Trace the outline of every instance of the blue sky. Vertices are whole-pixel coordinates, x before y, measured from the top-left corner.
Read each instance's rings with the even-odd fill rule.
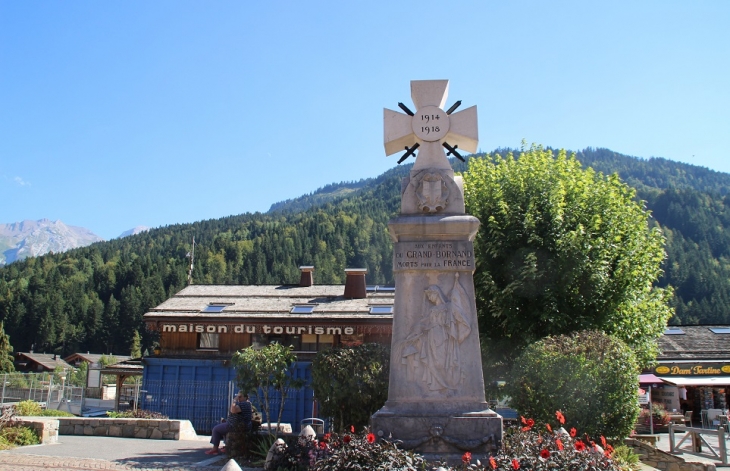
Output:
[[[450,79],[449,105],[457,100],[478,107],[481,151],[520,146],[520,141],[573,150],[599,146],[642,158],[657,156],[730,172],[726,141],[730,134],[730,2],[724,1],[433,1],[118,1],[0,1],[0,223],[47,218],[88,228],[107,240],[139,224],[154,227],[267,210],[272,203],[306,194],[329,183],[373,177],[396,165],[399,155],[384,156],[382,108],[396,109],[400,100],[410,106],[410,80]]]

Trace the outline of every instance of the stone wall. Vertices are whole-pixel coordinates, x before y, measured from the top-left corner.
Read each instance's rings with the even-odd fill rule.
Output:
[[[36,433],[40,439],[42,444],[54,444],[58,442],[59,426],[58,420],[55,418],[41,417],[19,417],[18,420],[21,425],[32,428]]]
[[[645,464],[664,471],[716,471],[715,464],[692,462],[686,462],[682,457],[674,455],[658,449],[642,441],[634,439],[627,438],[624,443],[633,449],[636,454],[640,456],[640,461]]]
[[[183,440],[197,439],[197,436],[189,420],[130,419],[109,418],[58,417],[60,435],[80,435],[105,436],[150,439]]]

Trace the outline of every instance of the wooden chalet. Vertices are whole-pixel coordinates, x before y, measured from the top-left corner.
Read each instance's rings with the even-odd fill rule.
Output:
[[[62,359],[58,355],[54,354],[27,352],[15,352],[14,365],[17,371],[28,372],[53,372],[58,367],[69,371],[73,369],[73,366]]]
[[[311,362],[318,351],[340,346],[353,346],[374,341],[390,347],[395,290],[391,287],[366,286],[364,269],[347,269],[345,285],[317,285],[313,283],[313,267],[300,267],[300,284],[288,285],[241,286],[235,285],[190,285],[144,315],[147,329],[159,333],[159,344],[152,355],[144,357],[143,394],[140,407],[164,413],[172,417],[189,419],[198,431],[209,431],[226,412],[228,400],[236,389],[235,372],[229,361],[236,351],[249,347],[260,348],[272,343],[292,346],[299,360],[292,367],[292,375],[308,382],[311,377]],[[306,387],[288,397],[283,419],[297,430],[302,419],[317,416],[311,388]]]

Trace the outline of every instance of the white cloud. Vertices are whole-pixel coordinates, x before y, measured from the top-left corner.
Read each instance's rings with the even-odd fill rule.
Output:
[[[29,186],[31,185],[30,182],[25,181],[24,179],[18,176],[15,176],[14,179],[13,179],[18,186]]]

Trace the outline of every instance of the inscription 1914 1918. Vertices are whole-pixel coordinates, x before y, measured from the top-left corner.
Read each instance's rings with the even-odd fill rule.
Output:
[[[419,269],[424,270],[440,270],[453,271],[474,270],[473,244],[468,241],[440,241],[438,242],[401,242],[394,245],[394,271]]]

